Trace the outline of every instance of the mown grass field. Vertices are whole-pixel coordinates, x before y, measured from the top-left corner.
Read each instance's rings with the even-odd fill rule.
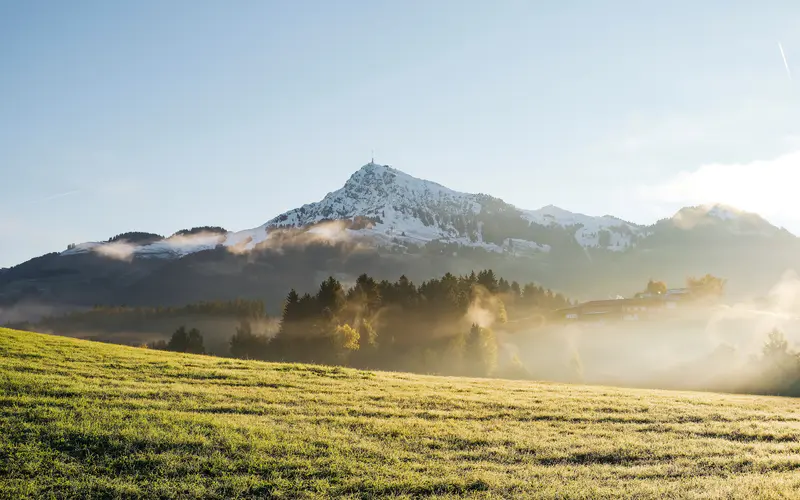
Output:
[[[594,498],[613,497],[800,498],[800,401],[780,398],[639,390],[512,381],[433,377],[292,364],[273,364],[160,352],[0,329],[0,498],[256,498],[493,497]]]

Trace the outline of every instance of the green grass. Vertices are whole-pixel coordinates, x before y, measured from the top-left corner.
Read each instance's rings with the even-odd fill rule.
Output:
[[[274,364],[160,352],[0,329],[0,498],[270,498],[339,497],[368,498],[386,496],[598,498],[607,497],[797,498],[800,494],[800,402],[791,399],[410,375],[293,364]]]

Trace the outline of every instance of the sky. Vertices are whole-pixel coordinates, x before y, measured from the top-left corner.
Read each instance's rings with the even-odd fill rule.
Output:
[[[758,213],[800,235],[800,196],[796,196],[800,150],[800,2],[678,1],[543,2],[514,0],[291,1],[141,0],[134,2],[29,0],[0,3],[0,267],[14,265],[41,254],[135,230],[166,234],[198,225],[219,225],[233,231],[255,227],[285,211],[319,199],[339,187],[374,154],[376,161],[460,191],[488,193],[527,210],[550,204],[590,215],[612,214],[633,222],[652,223],[686,205],[720,202]]]

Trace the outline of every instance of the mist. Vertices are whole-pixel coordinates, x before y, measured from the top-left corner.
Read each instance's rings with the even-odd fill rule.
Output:
[[[63,314],[73,309],[72,307],[63,305],[51,305],[39,302],[31,301],[25,301],[13,305],[5,306],[0,306],[0,325],[4,325],[38,320],[45,317]]]
[[[132,261],[137,249],[136,245],[123,241],[119,241],[117,242],[107,243],[93,247],[91,250],[100,256],[115,260],[127,262]]]
[[[349,229],[354,223],[349,221],[337,220],[322,222],[306,228],[297,228],[263,227],[245,231],[222,234],[215,232],[205,231],[189,234],[177,234],[161,240],[145,244],[138,244],[125,240],[96,244],[89,249],[93,252],[107,258],[129,262],[136,256],[156,255],[160,253],[183,255],[203,250],[209,250],[220,247],[235,255],[243,255],[265,251],[271,251],[281,254],[288,249],[295,249],[311,245],[333,245],[350,244],[353,250],[359,247],[370,248],[357,240]]]
[[[353,224],[348,221],[340,220],[321,222],[307,228],[281,227],[264,228],[228,234],[223,244],[229,252],[239,255],[268,250],[282,254],[285,250],[312,245],[336,245],[346,243],[351,243],[355,246],[356,240],[348,229]]]
[[[513,334],[503,334],[502,328],[498,329],[502,347],[517,356],[533,377],[547,380],[669,389],[689,389],[740,392],[758,383],[758,374],[753,372],[753,364],[760,356],[770,331],[778,328],[784,335],[791,349],[800,345],[800,280],[794,271],[788,271],[766,296],[729,305],[701,305],[685,306],[667,319],[588,323],[554,324]],[[577,358],[582,369],[577,373],[573,366]]]

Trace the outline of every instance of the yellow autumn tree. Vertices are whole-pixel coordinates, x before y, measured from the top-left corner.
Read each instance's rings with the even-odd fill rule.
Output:
[[[351,353],[358,350],[360,346],[360,335],[358,331],[348,324],[344,323],[337,326],[334,332],[334,340],[338,357],[345,362]]]
[[[662,295],[667,292],[667,288],[666,284],[662,281],[655,281],[651,279],[648,283],[645,292],[655,295]]]

